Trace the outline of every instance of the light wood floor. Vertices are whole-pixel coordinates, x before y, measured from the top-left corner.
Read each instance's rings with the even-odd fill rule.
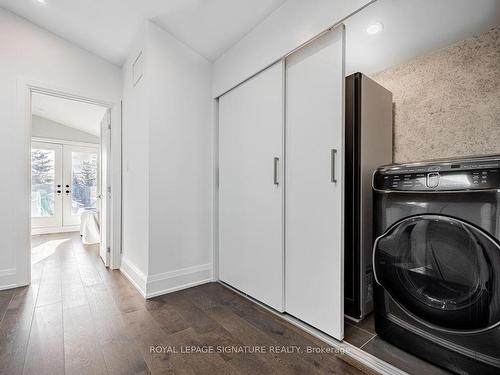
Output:
[[[322,374],[326,373],[357,374],[362,372],[345,361],[351,361],[347,355],[294,353],[288,354],[269,353],[271,347],[278,349],[282,346],[299,346],[303,352],[309,347],[328,348],[319,341],[217,283],[207,284],[145,301],[120,272],[107,270],[99,259],[97,246],[83,246],[77,234],[34,236],[34,251],[38,251],[36,262],[33,266],[32,283],[29,287],[0,291],[0,374],[145,374]],[[157,345],[180,351],[189,346],[207,348],[221,346],[241,350],[245,345],[265,347],[268,353],[244,354],[231,352],[219,353],[151,353],[150,347]],[[52,252],[48,240],[56,246]]]

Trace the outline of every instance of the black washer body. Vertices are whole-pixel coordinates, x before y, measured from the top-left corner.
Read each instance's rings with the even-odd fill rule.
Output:
[[[386,166],[378,169],[373,177],[374,199],[374,229],[375,239],[373,257],[375,284],[375,328],[380,337],[428,361],[460,374],[500,374],[500,155],[456,160],[447,160]]]

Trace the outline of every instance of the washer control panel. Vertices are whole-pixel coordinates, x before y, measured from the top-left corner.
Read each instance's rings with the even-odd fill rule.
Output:
[[[440,178],[439,172],[431,172],[427,174],[427,187],[430,188],[437,188],[439,184],[439,176]]]
[[[397,165],[379,168],[374,175],[373,185],[375,189],[384,190],[407,191],[428,191],[433,190],[442,191],[465,190],[500,189],[500,159],[491,161],[467,161],[454,163],[432,164]]]

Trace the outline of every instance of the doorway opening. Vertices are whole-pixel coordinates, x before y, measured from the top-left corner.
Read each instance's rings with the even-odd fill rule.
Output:
[[[111,119],[110,108],[99,105],[44,93],[31,92],[31,257],[32,269],[39,268],[39,264],[52,257],[57,252],[65,249],[64,243],[77,240],[97,252],[106,266],[110,264],[111,200],[111,176],[110,172],[111,142]]]

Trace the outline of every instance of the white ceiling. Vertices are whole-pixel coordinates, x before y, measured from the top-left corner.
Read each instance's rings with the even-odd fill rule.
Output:
[[[32,114],[57,122],[63,125],[71,127],[91,134],[96,136],[100,136],[100,123],[106,112],[106,108],[73,100],[34,93],[32,96]]]
[[[415,57],[485,31],[494,26],[500,26],[500,0],[379,0],[345,21],[346,27],[346,74],[359,71],[368,74],[377,72]],[[367,26],[377,22],[382,23],[383,29],[379,34],[371,35],[366,33]]]
[[[0,6],[11,11],[85,49],[94,53],[119,66],[123,63],[136,34],[145,20],[149,19],[209,59],[214,59],[249,32],[253,27],[280,6],[286,0],[45,0],[46,5],[42,5],[35,0],[0,0]]]
[[[284,0],[45,0],[46,5],[42,5],[35,0],[0,0],[0,6],[5,8],[58,35],[100,56],[117,65],[121,65],[137,32],[145,20],[149,19],[210,60],[214,60],[286,1]],[[453,42],[474,35],[500,23],[500,0],[378,0],[346,21],[347,39],[347,49],[346,64],[347,72],[360,71],[372,73]],[[365,31],[368,24],[379,21],[385,26],[379,35],[367,35]]]
[[[283,4],[287,0],[206,0],[197,2],[196,6],[185,7],[174,12],[170,12],[154,18],[152,21],[213,62],[216,59],[251,30],[255,26]]]

